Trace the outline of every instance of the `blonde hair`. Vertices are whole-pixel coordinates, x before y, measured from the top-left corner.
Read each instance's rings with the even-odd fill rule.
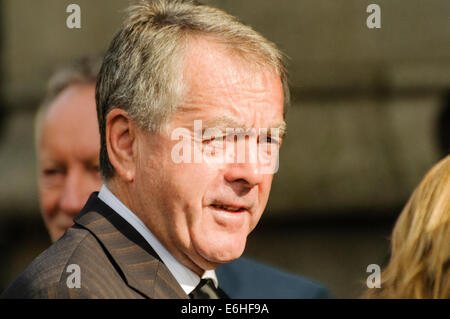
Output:
[[[283,83],[285,106],[289,104],[289,91],[282,53],[273,44],[251,28],[243,24],[236,18],[221,10],[200,4],[194,1],[169,0],[156,0],[154,1],[142,1],[130,8],[123,26],[112,41],[103,63],[98,79],[96,93],[97,111],[101,137],[100,166],[102,174],[106,180],[115,174],[108,157],[105,138],[106,130],[106,116],[114,108],[124,109],[141,127],[150,131],[160,131],[177,109],[184,92],[183,74],[184,66],[184,53],[191,37],[207,37],[226,46],[238,57],[251,64],[274,70]]]
[[[410,198],[397,221],[393,231],[391,245],[392,255],[388,265],[381,275],[381,288],[370,289],[364,296],[370,298],[450,298],[450,156],[447,156],[433,167],[425,176]]]

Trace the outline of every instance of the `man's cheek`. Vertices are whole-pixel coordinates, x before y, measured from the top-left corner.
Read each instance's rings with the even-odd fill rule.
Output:
[[[44,193],[46,194],[41,195],[41,202],[42,212],[45,218],[49,219],[56,215],[57,210],[58,206],[58,197],[49,193]]]

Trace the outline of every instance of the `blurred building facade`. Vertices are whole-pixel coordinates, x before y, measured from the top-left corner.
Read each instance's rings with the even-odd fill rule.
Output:
[[[284,0],[218,0],[206,2],[232,13],[276,43],[289,57],[289,70],[293,102],[287,113],[288,134],[280,155],[280,169],[274,181],[272,193],[267,210],[261,222],[249,239],[247,255],[296,273],[306,275],[327,285],[335,297],[357,297],[364,288],[367,264],[382,264],[387,257],[389,233],[401,208],[425,172],[442,156],[437,139],[436,126],[446,93],[450,87],[450,2],[444,0],[376,1],[354,0],[339,1],[327,0],[304,1]],[[1,71],[0,122],[0,175],[0,290],[49,244],[39,213],[36,186],[35,158],[33,140],[33,118],[52,70],[78,56],[105,51],[111,39],[120,26],[128,0],[39,0],[1,0],[0,67]],[[66,7],[72,3],[81,5],[82,29],[68,29]],[[366,25],[367,7],[372,2],[381,6],[381,29],[368,29]]]

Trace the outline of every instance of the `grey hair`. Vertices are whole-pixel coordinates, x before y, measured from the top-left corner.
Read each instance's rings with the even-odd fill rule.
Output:
[[[184,0],[151,0],[139,2],[128,9],[128,15],[123,26],[113,39],[105,56],[96,87],[96,96],[97,112],[101,139],[100,160],[100,169],[105,180],[114,176],[115,171],[108,157],[106,142],[106,117],[113,108],[122,108],[141,128],[154,132],[161,132],[180,104],[184,91],[183,75],[184,65],[183,54],[186,50],[189,38],[194,36],[209,37],[231,49],[236,55],[250,64],[273,69],[280,77],[283,84],[285,100],[285,111],[289,101],[289,91],[282,53],[273,44],[251,28],[243,24],[236,18],[219,9],[207,6],[194,1]]]
[[[102,62],[103,55],[94,55],[92,56],[86,56],[78,58],[70,63],[57,69],[50,78],[45,95],[37,111],[35,119],[35,144],[38,149],[42,127],[42,125],[49,107],[59,94],[67,88],[73,85],[79,85],[90,84],[95,85]]]

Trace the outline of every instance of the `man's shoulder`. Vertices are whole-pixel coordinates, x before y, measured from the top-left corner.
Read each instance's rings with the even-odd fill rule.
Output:
[[[72,291],[68,284],[68,277],[73,273],[79,270],[84,275],[95,272],[95,268],[100,268],[103,272],[107,268],[106,257],[100,244],[89,231],[80,227],[72,226],[58,241],[53,244],[36,258],[2,294],[1,298],[70,298],[74,291],[82,298],[88,287],[82,287]]]
[[[305,277],[288,273],[267,265],[247,258],[242,257],[234,261],[220,266],[216,271],[221,288],[229,294],[233,298],[296,298],[309,299],[330,298],[330,294],[324,286]]]

